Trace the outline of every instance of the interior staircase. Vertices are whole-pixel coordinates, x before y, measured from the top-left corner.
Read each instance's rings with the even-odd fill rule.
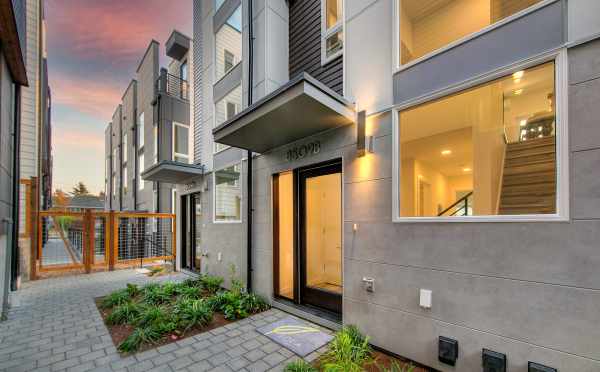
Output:
[[[556,212],[556,172],[555,139],[554,135],[548,137],[532,139],[521,142],[507,144],[501,193],[499,207],[499,214],[504,215],[531,214],[550,214]]]

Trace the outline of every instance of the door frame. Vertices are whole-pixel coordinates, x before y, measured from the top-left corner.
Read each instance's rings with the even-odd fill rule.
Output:
[[[334,306],[321,306],[305,303],[304,298],[307,290],[302,290],[303,284],[306,280],[304,271],[305,263],[305,250],[304,234],[305,230],[303,214],[302,201],[301,177],[315,172],[326,172],[323,174],[340,173],[342,178],[340,190],[341,208],[341,234],[342,258],[342,286],[343,284],[343,248],[344,244],[343,229],[343,199],[344,195],[343,174],[343,158],[337,158],[292,169],[293,179],[293,249],[293,299],[279,295],[279,252],[280,248],[279,241],[279,175],[287,171],[285,170],[272,174],[272,212],[273,266],[273,294],[274,298],[290,301],[298,305],[314,306],[323,311],[342,315],[342,307],[343,295],[339,295],[339,300],[335,301],[340,305]],[[309,298],[311,293],[309,289]],[[337,170],[337,172],[330,171]]]
[[[196,258],[196,224],[195,201],[199,200],[201,204],[201,192],[196,192],[181,196],[181,209],[184,213],[181,220],[181,268],[192,271],[196,269],[200,272],[200,268],[195,268]],[[189,234],[187,232],[189,226]],[[188,253],[189,255],[189,263],[188,260]],[[189,242],[189,248],[188,245],[188,240]]]

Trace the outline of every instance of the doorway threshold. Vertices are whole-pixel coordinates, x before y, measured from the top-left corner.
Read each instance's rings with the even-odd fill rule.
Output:
[[[337,314],[308,305],[301,305],[294,303],[294,302],[279,298],[274,298],[272,302],[273,307],[296,316],[334,331],[339,331],[342,327],[342,318],[341,314]]]

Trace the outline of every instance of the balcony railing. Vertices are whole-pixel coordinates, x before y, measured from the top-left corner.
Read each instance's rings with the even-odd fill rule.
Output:
[[[161,70],[161,74],[156,82],[156,91],[159,93],[165,93],[173,97],[183,100],[188,101],[189,99],[189,83],[177,76],[168,73],[164,70]]]

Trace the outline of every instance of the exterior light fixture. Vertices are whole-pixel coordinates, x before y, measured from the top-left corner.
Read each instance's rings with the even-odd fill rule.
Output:
[[[528,372],[557,372],[557,369],[546,366],[536,363],[532,362],[528,362]]]
[[[441,336],[440,335],[438,343],[438,360],[442,363],[454,366],[458,357],[458,342],[457,340]]]
[[[527,122],[527,119],[524,119],[520,121],[520,126],[526,126]]]
[[[501,353],[486,349],[483,349],[482,354],[482,360],[483,372],[506,372],[506,355]]]
[[[451,153],[452,155],[452,151],[450,150],[442,150],[441,153],[441,155],[446,156],[450,155]]]
[[[470,172],[472,169],[468,167],[464,167],[466,168],[463,168],[463,172]]]
[[[363,157],[366,153],[366,113],[364,110],[357,113],[357,157]]]

